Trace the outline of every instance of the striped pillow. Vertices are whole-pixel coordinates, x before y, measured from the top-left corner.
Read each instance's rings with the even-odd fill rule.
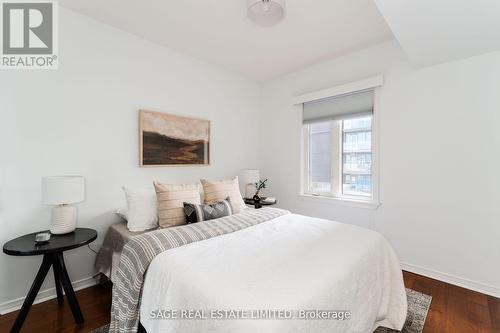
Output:
[[[235,214],[241,212],[246,207],[241,195],[239,186],[238,177],[235,177],[229,180],[215,181],[210,181],[203,179],[201,181],[203,188],[205,198],[204,202],[209,204],[224,200],[229,197],[232,205],[233,213]]]
[[[199,189],[198,184],[187,184],[183,185],[165,184],[158,182],[154,182],[158,204],[158,220],[160,228],[165,228],[182,225],[186,224],[186,218],[184,212],[184,202],[187,202],[195,204],[201,204]]]
[[[227,199],[222,201],[211,204],[195,204],[184,202],[184,210],[186,217],[187,223],[193,223],[215,219],[220,218],[226,216],[232,215],[232,208],[229,196]]]

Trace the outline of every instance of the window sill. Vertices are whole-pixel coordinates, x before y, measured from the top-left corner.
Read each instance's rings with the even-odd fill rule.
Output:
[[[344,206],[352,207],[356,208],[376,210],[381,204],[377,201],[369,200],[359,200],[348,198],[341,198],[331,197],[318,195],[302,194],[297,195],[302,199],[307,200],[329,204],[336,204]]]

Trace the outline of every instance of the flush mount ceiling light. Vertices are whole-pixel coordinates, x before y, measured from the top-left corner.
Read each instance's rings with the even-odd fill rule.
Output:
[[[274,25],[281,21],[285,14],[285,0],[247,0],[247,16],[257,25],[265,27],[269,27]]]

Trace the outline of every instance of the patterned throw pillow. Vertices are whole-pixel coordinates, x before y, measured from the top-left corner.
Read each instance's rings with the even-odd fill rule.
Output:
[[[232,215],[233,212],[229,196],[227,199],[222,201],[210,204],[195,204],[184,202],[184,211],[186,218],[187,223],[194,223],[214,219],[220,218],[226,216]]]

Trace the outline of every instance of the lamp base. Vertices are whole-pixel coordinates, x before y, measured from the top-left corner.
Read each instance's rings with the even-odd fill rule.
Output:
[[[76,229],[76,222],[77,212],[76,207],[68,205],[60,205],[52,208],[52,221],[50,226],[50,230],[51,234],[59,235],[60,234],[64,234],[72,232]]]
[[[249,183],[250,184],[246,184],[245,189],[245,198],[252,198],[256,191],[255,184]]]

